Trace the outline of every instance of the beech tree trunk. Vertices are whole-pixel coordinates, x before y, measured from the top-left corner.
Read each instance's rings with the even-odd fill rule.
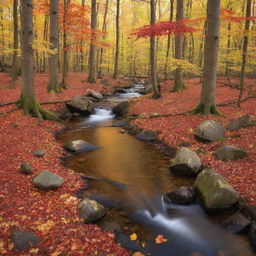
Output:
[[[156,65],[155,46],[155,36],[151,36],[150,39],[150,59],[151,73],[152,87],[153,91],[153,95],[152,97],[156,99],[160,97],[160,92],[157,84],[156,69]],[[150,0],[151,14],[151,19],[150,21],[151,25],[155,24],[156,20],[156,15],[155,0]]]
[[[192,111],[193,113],[208,114],[219,114],[216,107],[215,99],[216,87],[217,67],[219,44],[220,17],[220,0],[208,0],[207,9],[207,19],[208,19],[206,35],[204,50],[204,61],[203,82],[201,92],[200,102],[196,109]]]
[[[119,53],[120,37],[120,29],[119,25],[120,21],[120,0],[117,0],[117,5],[116,9],[117,7],[116,16],[116,44],[115,61],[114,74],[113,78],[116,79],[118,77],[119,63]]]
[[[95,43],[94,45],[95,37],[95,31],[97,24],[97,1],[95,0],[91,0],[91,31],[92,29],[91,36],[91,40],[89,58],[89,64],[88,62],[89,69],[88,82],[90,83],[94,83],[96,82],[95,75]]]
[[[34,83],[34,62],[33,55],[34,53],[32,45],[34,36],[33,31],[33,4],[32,0],[21,0],[21,35],[22,57],[22,90],[20,99],[16,106],[22,109],[26,115],[30,114],[36,117],[41,118],[52,120],[58,120],[58,118],[52,113],[42,108],[37,101],[35,96]]]
[[[183,73],[181,68],[177,68],[175,71],[174,86],[172,90],[174,92],[182,91],[185,87],[183,80]],[[183,35],[179,34],[178,33],[175,37],[175,59],[183,59],[183,39],[184,39]],[[178,22],[182,20],[183,20],[184,6],[183,0],[177,0],[177,4],[176,21]]]
[[[167,42],[166,59],[164,70],[165,81],[167,79],[168,69],[168,60],[170,55],[171,41],[171,34],[169,34],[168,37]],[[170,16],[169,21],[173,21],[174,9],[174,0],[170,0]]]
[[[248,32],[245,32],[245,34],[243,44],[243,48],[242,52],[243,52],[242,58],[242,62],[240,78],[240,90],[239,95],[238,102],[237,106],[240,107],[241,100],[243,95],[244,87],[244,83],[245,71],[247,59],[247,54],[249,39],[247,33]],[[251,0],[247,0],[246,11],[246,17],[250,17],[251,15]],[[245,22],[245,31],[247,31],[249,31],[250,27],[250,21],[248,18]]]
[[[59,92],[61,91],[59,85],[59,71],[58,67],[59,49],[59,0],[51,0],[50,3],[50,49],[54,51],[55,52],[50,55],[49,63],[50,79],[48,87],[48,91],[51,92]]]
[[[66,49],[68,45],[67,44],[67,33],[66,28],[67,18],[68,6],[70,2],[70,0],[64,0],[64,8],[63,25],[63,64],[62,77],[61,88],[66,89],[67,89],[68,85],[67,86],[67,82],[68,64],[68,53],[67,49]]]
[[[14,27],[13,34],[14,39],[13,44],[13,48],[14,50],[12,62],[12,80],[14,81],[17,79],[18,75],[18,0],[14,0],[13,3],[13,29]]]

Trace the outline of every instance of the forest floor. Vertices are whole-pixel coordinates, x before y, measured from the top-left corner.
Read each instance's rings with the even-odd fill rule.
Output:
[[[26,116],[12,105],[0,107],[0,188],[0,255],[48,255],[52,256],[65,255],[77,255],[124,256],[129,254],[114,241],[114,235],[100,230],[96,225],[82,225],[77,213],[77,206],[79,201],[75,196],[75,192],[84,185],[79,175],[62,166],[60,158],[65,156],[64,148],[54,139],[54,133],[64,127],[61,124],[40,120]],[[225,125],[232,119],[248,113],[255,119],[256,99],[251,99],[244,102],[241,109],[237,109],[235,104],[218,108],[225,117],[201,116],[192,116],[186,115],[155,118],[149,118],[153,114],[178,114],[192,109],[198,103],[200,88],[198,79],[191,79],[186,81],[187,89],[180,93],[169,93],[168,91],[172,84],[170,81],[163,84],[163,97],[156,102],[147,95],[135,100],[129,112],[139,115],[143,113],[146,118],[132,121],[140,128],[159,130],[159,139],[170,146],[176,147],[185,142],[191,144],[191,148],[199,153],[204,165],[209,166],[226,177],[243,196],[248,198],[251,204],[256,205],[256,177],[255,173],[256,165],[256,127],[245,128],[235,132],[226,132],[226,141],[204,144],[195,140],[193,134],[193,129],[201,122],[207,119],[212,119],[220,121]],[[36,91],[37,97],[40,102],[67,100],[79,93],[84,94],[88,88],[100,91],[111,92],[111,88],[99,84],[89,85],[84,82],[85,78],[83,74],[69,74],[69,89],[60,94],[46,94],[46,87],[48,80],[48,75],[36,75]],[[36,247],[27,252],[16,253],[12,251],[11,234],[16,229],[34,232],[42,238],[42,242]],[[33,185],[32,178],[45,168],[65,178],[65,184],[60,188],[50,192],[45,192],[38,189]],[[249,155],[247,159],[227,163],[216,160],[212,155],[213,151],[224,144],[233,144],[248,151]],[[0,73],[0,104],[18,100],[20,93],[20,88],[18,84],[13,89],[8,87],[9,76]],[[238,91],[218,84],[217,95],[217,103],[231,102],[237,99]],[[34,171],[33,175],[25,175],[20,172],[20,165],[24,162],[28,162],[32,167]],[[42,158],[33,157],[33,152],[42,147],[45,151],[46,155]],[[47,109],[59,109],[63,104],[45,105]],[[113,81],[109,82],[119,86],[120,81]]]

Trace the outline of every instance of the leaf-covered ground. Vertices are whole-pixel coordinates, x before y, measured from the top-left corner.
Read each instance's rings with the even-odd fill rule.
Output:
[[[42,121],[30,117],[24,116],[22,112],[17,110],[6,113],[14,108],[14,105],[0,108],[0,220],[0,255],[48,255],[52,256],[63,255],[95,255],[104,256],[109,255],[124,256],[129,254],[116,243],[113,238],[113,234],[101,231],[96,225],[84,225],[78,217],[77,206],[79,201],[75,196],[74,192],[83,186],[83,184],[78,174],[63,167],[60,160],[65,154],[61,146],[55,140],[53,132],[63,127],[62,125],[47,121]],[[88,86],[88,84],[80,81],[85,79],[81,74],[71,75],[69,78],[70,89],[65,91],[61,94],[49,95],[46,92],[46,85],[48,80],[46,75],[37,76],[36,83],[36,92],[40,101],[49,101],[69,99],[74,95],[78,93],[84,93],[88,87],[99,90],[103,89],[101,85]],[[42,242],[37,247],[25,252],[13,252],[13,245],[10,238],[13,230],[17,229],[34,232],[41,237]],[[38,189],[32,184],[32,180],[35,175],[44,169],[47,169],[65,178],[65,182],[62,188],[49,192],[45,192]],[[0,73],[0,91],[1,95],[0,99],[1,103],[18,100],[20,89],[18,85],[13,89],[7,89],[9,78],[5,75]],[[27,162],[33,167],[34,171],[33,175],[25,175],[20,173],[20,166],[23,162]],[[45,150],[46,155],[42,158],[38,158],[32,155],[34,151],[41,148]],[[53,105],[47,107],[53,108]]]
[[[226,125],[233,119],[249,113],[254,121],[256,118],[256,97],[243,102],[241,109],[237,109],[236,104],[220,107],[218,108],[225,117],[205,116],[198,115],[192,116],[188,115],[182,116],[136,119],[134,122],[139,128],[146,129],[159,130],[159,138],[165,143],[173,147],[177,147],[183,142],[191,144],[191,149],[198,152],[204,165],[212,168],[227,178],[240,193],[244,197],[248,198],[251,204],[256,205],[256,127],[245,128],[235,132],[226,131],[224,141],[207,144],[195,140],[193,133],[194,128],[203,121],[209,119],[218,121]],[[200,94],[200,88],[199,79],[191,79],[186,81],[186,85],[187,89],[179,93],[169,93],[168,91],[172,86],[172,82],[168,81],[162,85],[163,93],[163,98],[156,100],[152,99],[148,96],[135,100],[135,104],[132,106],[131,113],[147,116],[151,116],[155,114],[177,114],[192,110],[198,102]],[[245,159],[231,162],[225,162],[217,160],[213,155],[213,152],[220,147],[227,144],[231,144],[245,150],[249,153],[249,157]],[[235,101],[238,97],[238,90],[232,89],[223,85],[223,80],[219,80],[217,88],[217,104]],[[248,84],[252,84],[249,80]]]

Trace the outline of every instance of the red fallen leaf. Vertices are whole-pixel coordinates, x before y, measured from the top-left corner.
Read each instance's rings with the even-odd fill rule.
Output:
[[[156,244],[159,244],[167,242],[168,240],[166,238],[165,239],[163,235],[158,235],[155,240]]]

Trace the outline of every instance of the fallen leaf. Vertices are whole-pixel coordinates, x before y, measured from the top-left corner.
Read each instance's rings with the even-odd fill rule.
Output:
[[[166,238],[165,239],[163,235],[158,235],[155,240],[156,244],[159,244],[167,242],[168,240]]]
[[[130,240],[133,241],[137,240],[137,234],[136,233],[132,233],[134,234],[130,235]]]

